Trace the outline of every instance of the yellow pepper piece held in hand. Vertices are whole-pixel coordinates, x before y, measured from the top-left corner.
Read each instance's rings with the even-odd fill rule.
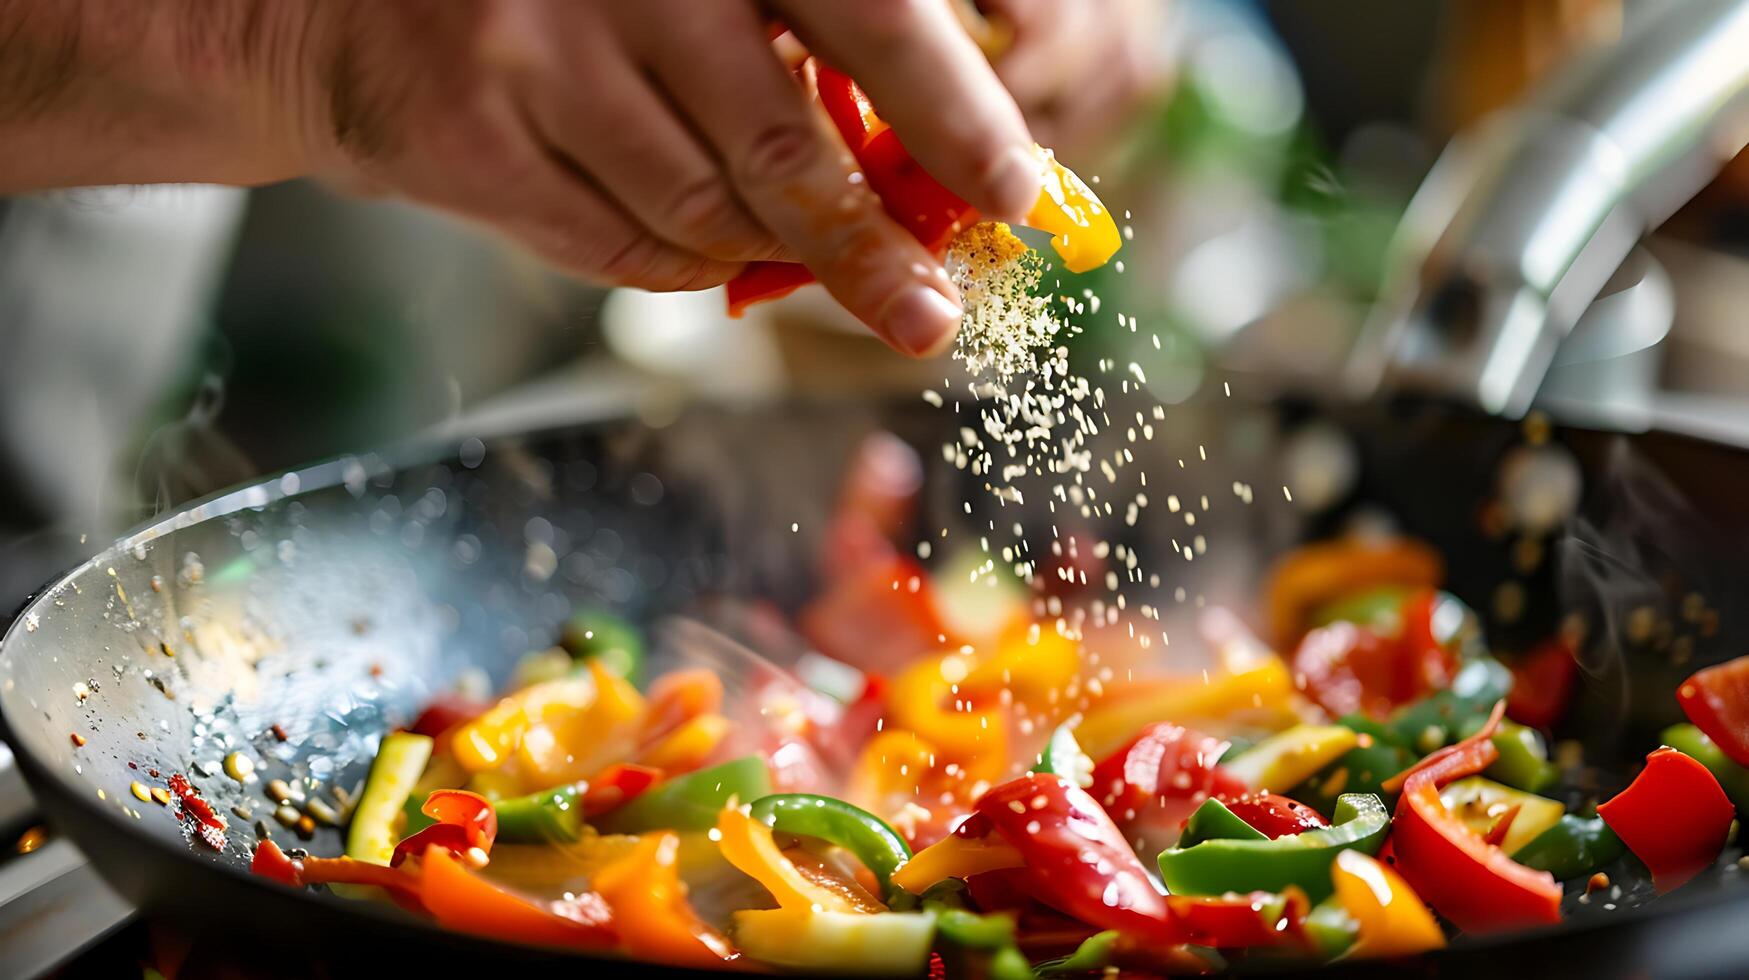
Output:
[[[1024,222],[1027,226],[1051,234],[1053,247],[1068,270],[1077,273],[1086,272],[1104,265],[1121,248],[1122,240],[1114,219],[1094,192],[1072,171],[1057,161],[1052,151],[1040,147],[1038,151],[1044,161],[1043,190]]]
[[[1337,899],[1358,925],[1358,939],[1348,954],[1355,957],[1389,957],[1409,955],[1443,947],[1446,940],[1442,930],[1426,906],[1400,875],[1377,860],[1357,850],[1339,852],[1331,873]]]

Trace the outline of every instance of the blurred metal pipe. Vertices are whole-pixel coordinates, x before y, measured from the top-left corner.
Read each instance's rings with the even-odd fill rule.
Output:
[[[1561,343],[1641,237],[1692,197],[1749,141],[1749,0],[1670,0],[1653,5],[1619,45],[1586,54],[1558,73],[1523,105],[1501,112],[1453,140],[1413,199],[1398,231],[1392,274],[1351,358],[1346,381],[1360,395],[1386,387],[1454,395],[1498,414],[1519,415],[1528,409]]]

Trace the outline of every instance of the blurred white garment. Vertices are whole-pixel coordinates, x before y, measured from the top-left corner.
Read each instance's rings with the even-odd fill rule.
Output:
[[[242,218],[247,191],[194,184],[87,189],[11,200],[0,218],[0,474],[13,498],[26,504],[42,523],[102,536],[112,532],[111,518],[132,506],[131,473],[117,466],[117,449],[138,436],[139,419],[163,393],[167,381],[186,365],[192,346],[198,341]]]

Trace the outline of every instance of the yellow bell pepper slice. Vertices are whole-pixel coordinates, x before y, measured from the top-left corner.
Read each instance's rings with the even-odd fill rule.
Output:
[[[816,883],[805,876],[786,858],[776,844],[770,827],[737,808],[726,808],[720,813],[716,829],[720,837],[718,843],[724,857],[738,869],[763,885],[782,909],[821,910],[856,913],[860,911],[848,897]]]
[[[578,711],[594,702],[597,686],[587,678],[568,678],[533,685],[506,697],[475,719],[458,727],[451,739],[452,755],[469,773],[494,768],[505,763],[518,748],[527,732],[548,714],[557,710]]]
[[[933,885],[948,878],[965,878],[979,873],[1023,866],[1026,862],[1017,848],[995,835],[985,838],[971,839],[951,835],[918,852],[892,875],[893,884],[915,894],[920,894]]]
[[[733,952],[729,945],[697,916],[686,899],[686,886],[680,881],[677,868],[680,837],[672,831],[643,836],[629,853],[601,870],[593,879],[593,888],[612,909],[614,923],[622,949],[632,956],[675,965],[699,968],[719,967]]]
[[[1517,810],[1499,846],[1508,854],[1513,854],[1559,821],[1565,812],[1565,807],[1557,801],[1520,791],[1480,776],[1472,776],[1451,783],[1440,790],[1440,797],[1447,810],[1479,835],[1486,837],[1501,818],[1516,806]]]
[[[1331,871],[1336,898],[1358,925],[1358,938],[1347,955],[1355,957],[1389,957],[1410,955],[1440,948],[1445,945],[1444,933],[1427,907],[1399,874],[1382,863],[1358,850],[1348,849],[1338,854]]]
[[[1078,273],[1086,272],[1106,264],[1122,246],[1122,239],[1113,217],[1089,186],[1072,171],[1056,160],[1053,151],[1040,147],[1038,151],[1044,163],[1043,187],[1025,222],[1026,226],[1052,234],[1051,243],[1067,270]]]
[[[673,774],[687,772],[699,768],[731,730],[733,724],[721,714],[703,714],[690,719],[640,753],[635,762]]]
[[[1299,722],[1294,707],[1295,688],[1289,670],[1278,658],[1270,658],[1245,671],[1213,674],[1206,682],[1199,677],[1137,683],[1135,689],[1097,705],[1075,729],[1075,735],[1090,756],[1098,760],[1121,748],[1146,725],[1163,720],[1189,725],[1206,722],[1218,727],[1238,723],[1279,730]]]
[[[1004,636],[998,643],[995,655],[986,659],[980,658],[961,682],[961,689],[974,692],[991,692],[1007,688],[1019,700],[1035,710],[1042,708],[1052,693],[1063,691],[1074,679],[1080,667],[1079,643],[1046,626],[1023,625]]]
[[[520,772],[527,785],[540,788],[579,780],[628,755],[634,745],[636,729],[644,714],[644,700],[633,685],[603,665],[598,658],[587,662],[594,689],[593,699],[583,710],[567,705],[548,705],[531,728],[526,729],[514,755]]]
[[[1285,792],[1338,760],[1357,745],[1358,736],[1352,729],[1338,725],[1321,726],[1301,725],[1263,740],[1231,762],[1223,764],[1228,772],[1242,780],[1253,790]]]
[[[889,696],[895,727],[917,733],[940,753],[939,763],[956,762],[971,780],[999,778],[1008,761],[1008,730],[1004,718],[990,707],[977,708],[955,691],[971,673],[974,661],[967,655],[956,653],[933,659],[925,659],[904,670],[894,679]]]

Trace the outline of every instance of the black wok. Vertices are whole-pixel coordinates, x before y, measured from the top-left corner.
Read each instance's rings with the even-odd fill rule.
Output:
[[[469,669],[502,682],[517,655],[550,643],[573,606],[610,605],[645,623],[758,597],[792,609],[809,595],[817,541],[844,461],[862,433],[887,428],[919,447],[928,471],[916,533],[968,540],[990,521],[1063,522],[1042,505],[996,508],[973,475],[945,463],[939,448],[961,420],[922,405],[879,409],[791,403],[754,409],[694,411],[664,429],[617,421],[329,462],[205,500],[145,526],[47,588],[18,615],[0,647],[0,711],[6,735],[42,804],[122,894],[149,912],[179,920],[210,942],[246,942],[261,969],[339,974],[389,958],[402,968],[490,963],[499,969],[553,955],[449,934],[384,906],[286,890],[246,874],[252,822],[233,817],[224,854],[195,845],[168,809],[129,795],[141,773],[187,773],[222,813],[237,804],[269,817],[258,781],[290,773],[349,788],[358,782],[380,736]],[[1269,558],[1295,541],[1382,516],[1437,545],[1448,557],[1450,589],[1481,611],[1497,648],[1521,649],[1548,635],[1562,615],[1579,614],[1589,626],[1584,659],[1592,673],[1563,734],[1583,740],[1602,789],[1617,787],[1677,713],[1670,692],[1688,670],[1744,652],[1749,635],[1743,556],[1749,553],[1749,454],[1676,434],[1619,435],[1556,429],[1542,456],[1583,475],[1577,509],[1544,534],[1494,534],[1502,463],[1526,453],[1522,427],[1437,407],[1396,406],[1336,415],[1220,399],[1172,409],[1139,451],[1155,502],[1133,529],[1114,519],[1100,533],[1135,546],[1164,578],[1157,595],[1176,656],[1193,663],[1197,596],[1247,607]],[[1734,848],[1715,873],[1648,907],[1633,883],[1612,910],[1571,897],[1562,927],[1458,945],[1419,964],[1437,975],[1543,970],[1604,975],[1742,976],[1749,966],[1748,891],[1737,882]],[[1207,549],[1191,562],[1178,555],[1186,529],[1158,502],[1168,494],[1212,503],[1199,527]],[[219,760],[240,748],[266,764],[247,789],[224,775]],[[1307,446],[1354,465],[1307,468]],[[321,829],[308,848],[337,854],[339,833]],[[626,965],[573,956],[576,966],[608,972]]]

